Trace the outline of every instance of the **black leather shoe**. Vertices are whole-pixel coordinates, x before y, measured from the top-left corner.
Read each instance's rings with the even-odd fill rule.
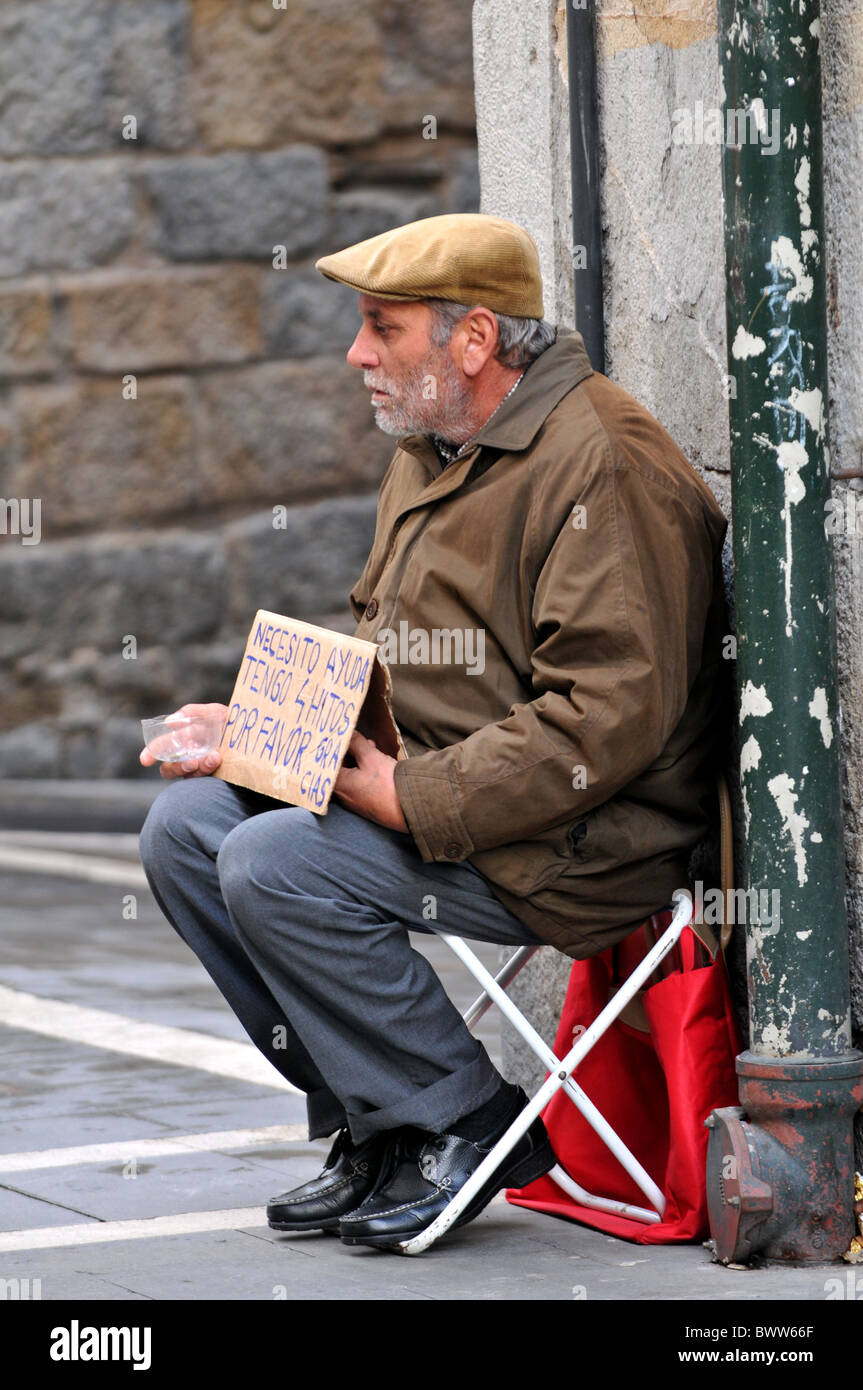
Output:
[[[341,1217],[356,1209],[372,1191],[384,1165],[393,1137],[390,1133],[377,1134],[359,1144],[353,1144],[348,1129],[342,1129],[337,1136],[320,1175],[297,1188],[272,1199],[267,1206],[268,1225],[274,1230],[291,1231],[336,1230]]]
[[[342,1242],[349,1245],[396,1246],[425,1230],[447,1206],[510,1125],[514,1115],[494,1133],[477,1142],[445,1134],[432,1136],[420,1130],[402,1130],[396,1139],[390,1158],[390,1173],[381,1179],[377,1189],[355,1210],[341,1219],[338,1228]],[[497,1192],[507,1187],[523,1187],[544,1174],[557,1162],[542,1121],[537,1118],[451,1229],[462,1226],[479,1214]],[[527,1100],[521,1091],[521,1109]]]

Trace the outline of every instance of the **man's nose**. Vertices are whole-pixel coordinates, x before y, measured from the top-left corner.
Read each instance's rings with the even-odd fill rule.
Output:
[[[346,355],[346,359],[349,365],[359,369],[373,369],[380,365],[378,356],[372,347],[363,325],[360,329]]]

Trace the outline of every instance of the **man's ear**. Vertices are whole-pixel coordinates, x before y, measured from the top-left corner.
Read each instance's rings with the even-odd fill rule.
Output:
[[[494,357],[499,338],[499,330],[496,317],[493,312],[478,304],[456,325],[459,336],[458,343],[461,369],[469,378],[478,376],[488,361]]]

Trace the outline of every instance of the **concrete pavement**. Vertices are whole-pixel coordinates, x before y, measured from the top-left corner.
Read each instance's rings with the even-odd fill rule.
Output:
[[[51,1300],[425,1301],[706,1301],[716,1304],[777,1299],[811,1303],[837,1298],[835,1281],[848,1267],[736,1271],[714,1266],[702,1247],[637,1247],[579,1226],[509,1206],[500,1196],[478,1219],[424,1256],[410,1260],[386,1252],[343,1247],[333,1236],[284,1236],[266,1228],[265,1200],[318,1171],[327,1146],[303,1139],[304,1102],[255,1051],[199,964],[162,918],[142,881],[132,836],[66,832],[0,835],[0,1219],[0,1297]],[[417,945],[432,956],[455,1000],[463,1006],[475,990],[440,944],[418,936]],[[70,857],[43,873],[38,855]],[[91,876],[96,862],[115,866],[106,879]],[[495,1026],[487,1022],[484,1040],[496,1052]],[[481,948],[493,963],[497,948]]]

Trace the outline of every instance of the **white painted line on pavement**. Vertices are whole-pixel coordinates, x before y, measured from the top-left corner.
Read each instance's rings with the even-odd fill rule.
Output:
[[[132,833],[29,830],[0,830],[0,846],[16,848],[22,846],[39,850],[58,850],[78,854],[102,856],[139,863],[139,835]]]
[[[57,850],[42,850],[18,846],[0,846],[0,867],[16,872],[44,874],[80,879],[93,882],[113,883],[144,888],[149,886],[142,866],[105,857],[86,856]]]
[[[278,1073],[253,1044],[217,1037],[197,1031],[138,1021],[116,1013],[42,997],[0,986],[0,1024],[32,1031],[42,1035],[85,1044],[148,1060],[191,1068],[295,1094],[303,1093]]]
[[[307,1140],[308,1130],[306,1124],[290,1124],[215,1132],[106,1142],[71,1147],[15,1153],[0,1154],[0,1174],[6,1174],[111,1161],[124,1162],[132,1158],[138,1160],[162,1156],[183,1155],[192,1152],[210,1152],[222,1149],[250,1149],[267,1144],[281,1144]]]
[[[0,1234],[0,1253],[76,1246],[227,1230],[266,1226],[265,1207],[260,1205],[255,1207],[217,1211],[191,1212],[146,1219],[84,1222],[66,1226],[42,1227]]]

